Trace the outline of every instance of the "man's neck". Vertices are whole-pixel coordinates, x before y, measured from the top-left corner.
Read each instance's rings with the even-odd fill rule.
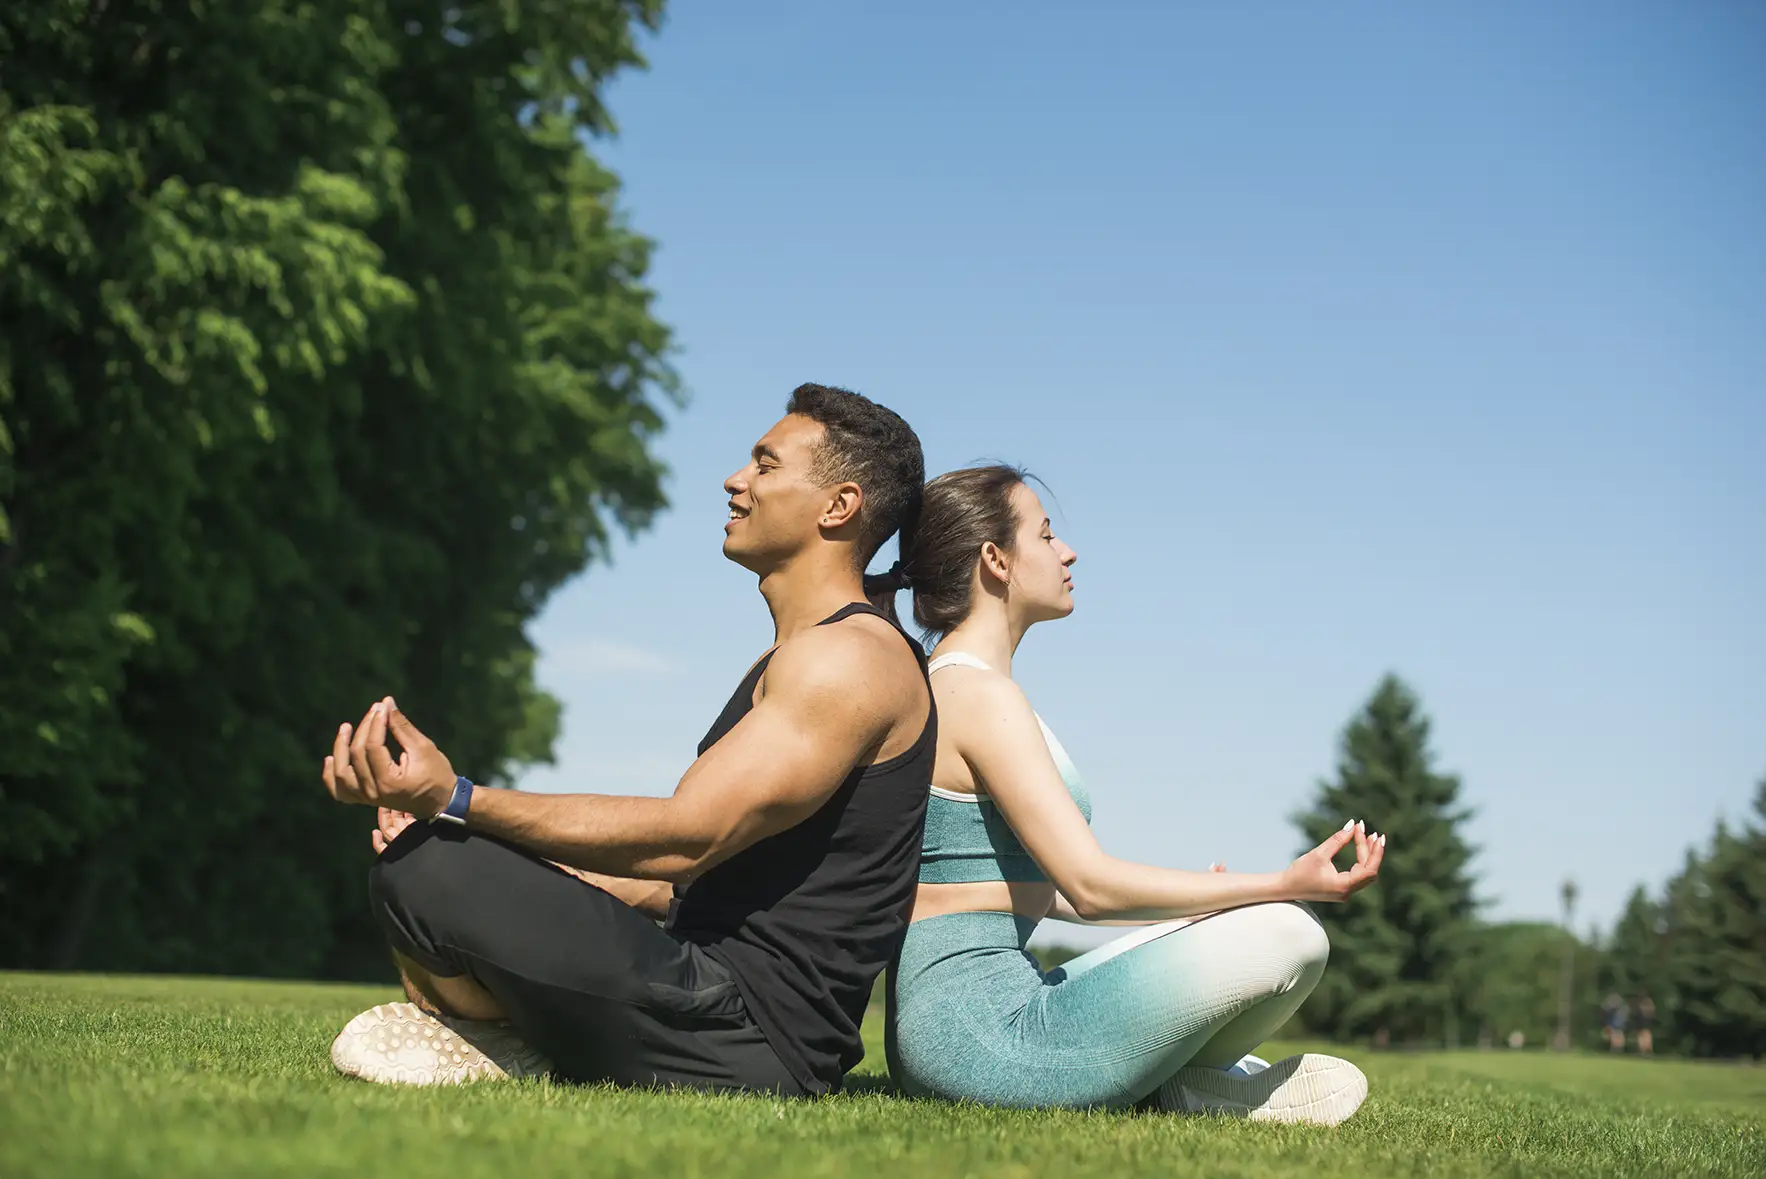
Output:
[[[862,574],[852,566],[843,553],[804,555],[761,576],[760,589],[775,623],[775,643],[782,643],[796,634],[816,625],[846,605],[865,601]]]

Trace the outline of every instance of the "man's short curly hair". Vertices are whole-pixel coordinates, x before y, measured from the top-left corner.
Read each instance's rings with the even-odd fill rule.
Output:
[[[857,552],[861,570],[891,536],[901,531],[905,542],[909,540],[920,511],[925,467],[920,439],[897,413],[853,391],[806,382],[792,391],[785,412],[810,418],[823,426],[826,434],[819,448],[812,477],[827,485],[848,481],[858,484],[863,494]]]

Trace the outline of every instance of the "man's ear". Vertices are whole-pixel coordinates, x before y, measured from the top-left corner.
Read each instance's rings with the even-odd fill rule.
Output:
[[[1010,560],[1006,553],[994,542],[988,541],[983,544],[981,551],[981,566],[985,575],[991,576],[1003,586],[1010,583]]]
[[[829,492],[829,497],[818,525],[825,529],[839,528],[856,520],[862,507],[863,493],[858,483],[849,481],[835,485]]]

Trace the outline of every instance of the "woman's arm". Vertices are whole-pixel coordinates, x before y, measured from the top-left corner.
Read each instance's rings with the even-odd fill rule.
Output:
[[[658,921],[666,919],[675,887],[667,881],[647,880],[610,876],[548,861],[565,872],[608,893],[632,908]]]
[[[1046,917],[1068,923],[1099,927],[1132,927],[1158,923],[1158,919],[1124,920],[1088,920],[1080,916],[1069,900],[1057,888]],[[1222,872],[1226,869],[1222,864],[1210,864],[1209,872]],[[1196,915],[1197,919],[1213,914]]]
[[[995,672],[953,667],[944,671],[949,688],[940,701],[941,718],[954,736],[956,747],[1027,851],[1066,899],[1073,915],[1086,922],[1166,920],[1255,903],[1286,900],[1340,900],[1372,882],[1384,847],[1353,822],[1281,873],[1255,874],[1181,871],[1134,863],[1106,854],[1070,796],[1045,743],[1030,704],[1013,681]],[[1337,872],[1330,858],[1353,839],[1357,847],[1357,865],[1348,872]]]
[[[1082,917],[1067,898],[1057,889],[1046,917],[1067,923],[1095,927],[1136,927],[1159,923],[1159,919],[1107,920],[1093,920]]]

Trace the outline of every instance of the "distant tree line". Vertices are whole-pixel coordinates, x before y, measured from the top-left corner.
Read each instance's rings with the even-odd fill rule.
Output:
[[[1538,921],[1488,923],[1481,919],[1473,849],[1461,831],[1471,812],[1462,802],[1459,778],[1438,771],[1429,744],[1430,724],[1414,691],[1397,677],[1387,676],[1340,734],[1338,769],[1295,820],[1309,849],[1351,817],[1371,820],[1392,838],[1379,883],[1343,904],[1313,906],[1332,937],[1331,961],[1323,980],[1283,1035],[1324,1037],[1385,1047],[1544,1047],[1556,1043],[1567,1007],[1570,1047],[1606,1049],[1605,1019],[1612,1006],[1628,1008],[1624,1041],[1632,1048],[1647,1009],[1654,1051],[1708,1057],[1766,1057],[1766,779],[1756,787],[1752,820],[1736,829],[1721,823],[1706,848],[1689,850],[1682,870],[1656,895],[1639,886],[1610,934],[1578,936],[1558,923]],[[1068,960],[1078,951],[1054,945],[1035,951],[1045,969]]]
[[[1603,949],[1606,984],[1619,996],[1650,995],[1657,1009],[1657,1044],[1699,1056],[1766,1056],[1766,781],[1757,784],[1750,820],[1736,830],[1720,822],[1706,847],[1688,850],[1682,870],[1669,880],[1658,895],[1638,886]]]
[[[1609,937],[1581,939],[1559,925],[1539,922],[1487,923],[1480,920],[1472,849],[1460,830],[1468,816],[1457,777],[1435,771],[1428,724],[1415,693],[1396,677],[1387,677],[1342,733],[1336,778],[1320,785],[1311,806],[1295,820],[1311,847],[1348,817],[1372,818],[1392,838],[1380,882],[1344,904],[1315,907],[1333,937],[1330,969],[1297,1018],[1309,1033],[1378,1044],[1501,1045],[1515,1035],[1533,1047],[1553,1042],[1559,1026],[1566,962],[1570,962],[1569,1025],[1574,1047],[1600,1047],[1604,1007],[1611,996],[1631,1008],[1631,1034],[1645,998],[1653,1006],[1655,1050],[1723,1057],[1766,1055],[1766,780],[1754,798],[1754,822],[1735,832],[1720,824],[1707,849],[1688,851],[1684,869],[1655,897],[1640,886]]]
[[[0,5],[0,967],[135,969],[371,978],[389,971],[364,903],[368,816],[325,799],[316,774],[336,725],[391,692],[481,781],[550,757],[559,705],[536,686],[525,627],[552,591],[663,506],[662,471],[649,446],[675,384],[645,278],[651,246],[619,216],[616,179],[584,146],[612,128],[600,95],[613,72],[640,63],[633,36],[661,16],[656,0],[378,0],[180,4],[154,0],[36,0]]]

